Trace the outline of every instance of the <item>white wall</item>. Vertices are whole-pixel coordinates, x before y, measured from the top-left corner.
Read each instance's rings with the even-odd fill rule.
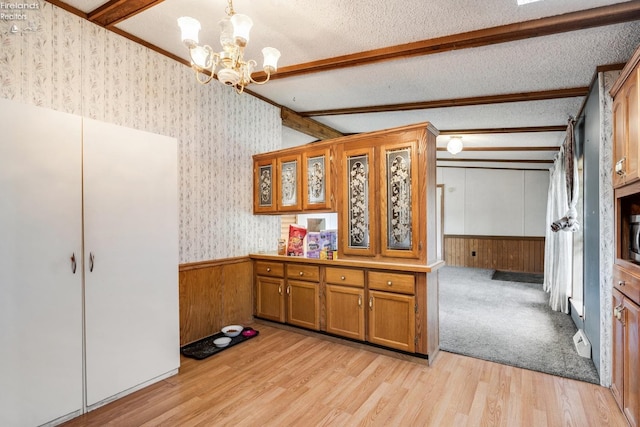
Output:
[[[548,171],[484,169],[478,168],[438,168],[437,180],[439,184],[444,184],[444,233],[458,235],[519,236],[545,236],[546,209],[549,175]]]

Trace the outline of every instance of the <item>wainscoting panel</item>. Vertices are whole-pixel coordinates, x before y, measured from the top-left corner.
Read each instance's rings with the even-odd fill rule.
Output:
[[[446,265],[522,272],[543,273],[544,269],[544,237],[493,236],[444,235],[444,252]]]
[[[181,346],[211,335],[219,331],[223,326],[231,324],[245,324],[252,321],[253,281],[252,261],[246,257],[226,259],[185,264],[180,264],[179,275],[180,340]]]

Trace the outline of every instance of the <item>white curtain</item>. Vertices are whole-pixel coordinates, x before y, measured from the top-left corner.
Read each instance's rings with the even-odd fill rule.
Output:
[[[544,290],[550,294],[549,304],[553,310],[569,313],[569,300],[572,284],[573,236],[571,232],[554,232],[551,227],[557,219],[562,217],[569,209],[567,193],[566,160],[564,146],[554,160],[554,165],[551,170],[547,208],[547,221],[545,245],[544,280]]]

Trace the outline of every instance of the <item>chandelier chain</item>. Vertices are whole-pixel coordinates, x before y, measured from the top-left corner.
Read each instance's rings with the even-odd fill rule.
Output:
[[[228,0],[228,5],[225,9],[226,14],[229,16],[233,16],[235,13],[233,6],[232,0]]]

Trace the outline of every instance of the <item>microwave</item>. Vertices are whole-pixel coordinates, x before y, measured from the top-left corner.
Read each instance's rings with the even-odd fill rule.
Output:
[[[629,258],[633,261],[640,263],[640,215],[630,215],[630,233],[629,254]]]

